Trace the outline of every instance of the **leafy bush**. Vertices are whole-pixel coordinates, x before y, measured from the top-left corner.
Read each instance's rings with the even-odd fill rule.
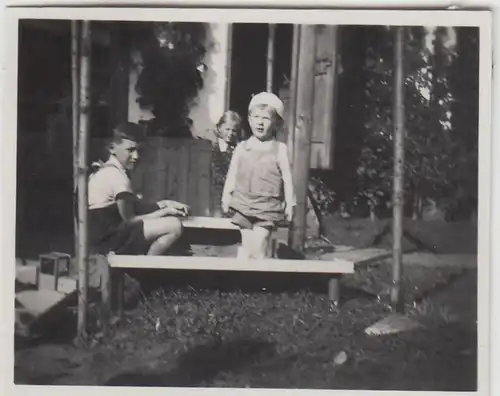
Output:
[[[189,117],[190,108],[204,84],[202,74],[206,67],[202,62],[206,51],[205,46],[206,31],[204,23],[183,23],[163,22],[161,23],[144,23],[131,27],[130,33],[135,32],[133,43],[142,56],[143,68],[140,73],[136,87],[139,97],[138,102],[142,108],[151,108],[155,118],[148,122],[148,132],[152,135],[168,137],[190,137],[192,121]]]

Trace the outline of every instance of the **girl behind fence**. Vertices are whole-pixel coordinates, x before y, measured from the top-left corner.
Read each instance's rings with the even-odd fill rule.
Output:
[[[229,165],[236,145],[241,138],[242,130],[242,120],[238,113],[231,111],[226,111],[219,120],[214,131],[216,139],[213,146],[212,155],[212,172],[214,184],[214,201],[217,206],[215,209],[215,216],[217,217],[221,215],[219,206],[221,201],[223,188],[229,168]]]

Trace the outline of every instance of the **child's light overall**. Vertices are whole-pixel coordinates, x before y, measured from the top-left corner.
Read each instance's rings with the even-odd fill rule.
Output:
[[[231,207],[245,216],[251,218],[257,218],[261,226],[274,226],[276,222],[282,221],[284,218],[283,207],[284,203],[283,182],[282,174],[278,162],[278,151],[279,147],[278,142],[274,141],[270,146],[270,150],[261,150],[253,149],[244,142],[244,147],[237,171],[236,184],[232,196]]]

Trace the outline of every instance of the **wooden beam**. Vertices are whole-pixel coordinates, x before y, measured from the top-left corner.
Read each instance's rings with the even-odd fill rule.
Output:
[[[307,197],[308,193],[309,172],[310,168],[313,109],[314,95],[314,74],[316,59],[316,25],[303,25],[300,29],[300,40],[298,69],[297,102],[295,121],[294,142],[293,147],[294,151],[292,167],[293,177],[293,181],[297,199],[297,203],[296,210],[291,229],[291,241],[293,249],[300,252],[303,251],[306,234]]]
[[[88,149],[90,126],[90,95],[91,83],[90,79],[91,65],[91,21],[83,21],[82,23],[80,47],[81,51],[80,56],[80,92],[79,115],[78,163],[78,255],[77,259],[78,263],[78,282],[79,286],[78,295],[78,329],[77,333],[79,338],[85,338],[87,325],[88,291],[88,223],[87,219],[88,211],[88,188],[87,165]]]
[[[75,210],[77,207],[77,198],[76,194],[77,190],[78,168],[78,141],[79,119],[78,107],[79,105],[79,61],[80,54],[79,47],[80,28],[81,30],[80,21],[72,20],[71,23],[71,58],[72,92],[72,134],[73,156],[73,206]],[[78,241],[77,243],[78,228],[77,213],[74,213],[74,242],[75,256],[78,257]]]
[[[165,269],[190,270],[233,271],[266,272],[314,273],[336,274],[339,273],[354,273],[354,265],[351,261],[336,259],[326,261],[320,260],[295,260],[275,259],[253,260],[238,259],[225,257],[219,257],[161,256],[142,256],[120,255],[110,255],[108,259],[110,266],[114,268]]]
[[[268,36],[267,59],[267,73],[266,88],[267,92],[273,92],[273,83],[274,63],[275,41],[276,28],[276,24],[268,24],[268,30],[269,28]]]
[[[287,138],[288,154],[290,162],[293,164],[295,127],[296,108],[297,98],[297,83],[300,41],[300,31],[301,25],[294,25],[293,30],[292,56],[291,63],[291,71],[289,93],[289,98],[287,114],[287,124],[288,134]]]
[[[405,132],[404,107],[404,61],[403,57],[404,39],[404,27],[399,26],[394,28],[394,42],[395,46],[394,53],[395,66],[394,81],[393,113],[394,131],[394,165],[393,188],[393,284],[391,291],[391,303],[395,311],[399,312],[404,311],[404,303],[403,294],[401,289],[402,267],[402,249],[404,205],[404,136]]]
[[[338,26],[333,25],[321,26],[318,26],[316,50],[316,56],[314,102],[313,125],[311,155],[311,169],[333,169],[333,150],[334,124],[336,105],[336,91],[338,71],[337,65],[338,45]]]
[[[225,72],[225,84],[224,105],[224,109],[229,111],[230,107],[231,94],[232,62],[232,56],[233,34],[233,24],[228,22],[228,30],[227,35],[228,33],[227,42],[227,56]],[[241,135],[240,138],[244,138]]]

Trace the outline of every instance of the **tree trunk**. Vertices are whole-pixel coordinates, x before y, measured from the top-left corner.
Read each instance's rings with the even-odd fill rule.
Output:
[[[423,199],[418,187],[419,186],[417,186],[414,191],[413,196],[413,202],[412,219],[415,220],[420,220],[422,219],[423,205]]]
[[[378,219],[377,218],[375,211],[375,207],[374,204],[370,203],[369,206],[370,215],[370,219],[373,223],[374,222]]]

